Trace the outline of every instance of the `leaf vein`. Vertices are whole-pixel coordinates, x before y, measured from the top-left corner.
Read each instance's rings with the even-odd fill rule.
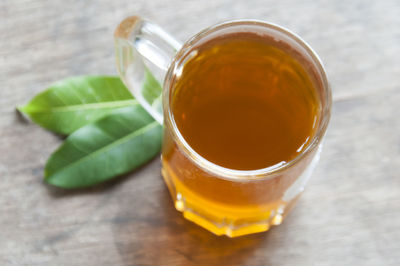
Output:
[[[74,105],[57,106],[49,109],[35,110],[34,110],[29,113],[56,113],[61,112],[78,111],[94,109],[115,108],[123,107],[138,104],[137,100],[124,100],[120,101],[106,102],[94,103],[90,103]]]

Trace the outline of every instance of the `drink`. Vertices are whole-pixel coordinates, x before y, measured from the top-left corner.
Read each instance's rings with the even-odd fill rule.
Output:
[[[184,65],[181,78],[176,82],[172,105],[173,116],[177,126],[183,137],[193,149],[203,157],[216,164],[230,169],[241,170],[252,170],[264,168],[282,162],[288,162],[301,152],[313,135],[314,129],[313,124],[317,120],[319,105],[315,89],[305,70],[292,56],[268,43],[265,39],[253,34],[243,34],[239,36],[221,38],[199,47],[197,54]]]
[[[185,62],[181,74],[172,82],[171,95],[171,114],[176,126],[183,138],[193,150],[205,159],[219,166],[234,170],[256,170],[287,163],[303,152],[313,138],[318,127],[321,106],[318,93],[308,72],[290,51],[283,46],[279,47],[272,39],[252,33],[235,33],[221,36],[204,43],[191,52],[191,57]],[[283,195],[306,168],[315,153],[309,153],[304,160],[282,173],[277,172],[276,177],[249,181],[241,178],[223,178],[200,167],[187,157],[176,144],[169,130],[165,130],[163,150],[163,175],[175,200],[176,209],[184,212],[185,217],[201,225],[214,233],[233,236],[267,230],[270,224],[280,224],[284,210],[294,201],[287,202],[282,199]]]

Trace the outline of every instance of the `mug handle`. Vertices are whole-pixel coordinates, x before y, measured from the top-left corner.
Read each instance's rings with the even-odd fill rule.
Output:
[[[116,29],[114,35],[116,54],[117,68],[120,76],[125,85],[130,89],[137,100],[154,119],[161,124],[163,123],[162,100],[162,83],[170,63],[177,52],[182,46],[180,42],[175,39],[154,23],[143,19],[137,16],[132,16],[123,20]]]

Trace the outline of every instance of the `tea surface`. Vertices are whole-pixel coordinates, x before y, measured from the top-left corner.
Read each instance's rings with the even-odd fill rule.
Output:
[[[184,65],[181,75],[176,82],[172,97],[172,111],[175,122],[184,139],[199,155],[218,165],[235,170],[251,170],[264,168],[282,162],[288,162],[301,152],[312,138],[318,122],[319,101],[315,88],[307,73],[298,61],[286,52],[270,44],[270,42],[254,34],[240,34],[242,35],[226,36],[203,44]]]

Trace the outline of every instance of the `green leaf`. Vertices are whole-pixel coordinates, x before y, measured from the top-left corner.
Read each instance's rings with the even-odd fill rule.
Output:
[[[145,100],[160,114],[162,114],[162,88],[160,84],[157,80],[147,68],[145,68],[145,74],[142,92],[142,94]]]
[[[143,88],[142,92],[143,96],[149,104],[152,104],[156,99],[160,97],[162,93],[162,89],[159,83],[156,79],[146,67],[145,70],[145,80],[143,84]]]
[[[138,104],[131,94],[118,77],[108,76],[83,76],[65,79],[56,83],[44,91],[35,96],[28,104],[17,109],[26,114],[36,123],[45,128],[61,134],[69,134],[73,132],[77,129],[104,116],[114,109]]]
[[[62,146],[51,155],[45,167],[45,181],[53,185],[64,188],[75,188],[91,186],[132,170],[153,158],[160,150],[161,146],[162,126],[157,123],[139,104],[114,111],[107,116],[91,124],[85,126],[76,131],[68,137]]]

